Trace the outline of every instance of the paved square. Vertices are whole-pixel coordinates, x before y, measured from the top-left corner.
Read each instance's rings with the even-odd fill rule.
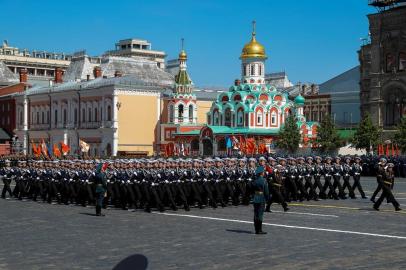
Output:
[[[111,209],[105,211],[106,217],[93,217],[94,209],[89,207],[57,205],[27,201],[10,200],[0,200],[0,269],[111,269],[124,258],[134,254],[142,254],[148,258],[150,269],[406,269],[406,211],[394,212],[392,205],[383,204],[380,212],[372,211],[372,202],[362,199],[339,201],[330,200],[316,202],[290,203],[290,212],[284,214],[280,205],[272,205],[273,213],[265,214],[264,229],[269,233],[264,236],[253,235],[253,220],[252,206],[231,206],[221,209],[192,209],[189,213],[182,210],[148,214],[141,211],[134,212]],[[406,209],[406,179],[396,179],[395,194],[402,208]],[[377,182],[372,178],[363,178],[362,183],[369,196],[374,189]]]

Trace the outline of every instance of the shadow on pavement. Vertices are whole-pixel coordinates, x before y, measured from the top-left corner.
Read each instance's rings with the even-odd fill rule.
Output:
[[[82,213],[84,212],[78,214],[91,216],[96,216],[96,214],[90,213]]]
[[[143,255],[139,254],[135,254],[128,257],[119,262],[113,269],[114,270],[143,270],[147,269],[148,265],[148,258]]]
[[[227,232],[239,233],[252,234],[253,234],[253,232],[244,230],[238,230],[226,229]]]

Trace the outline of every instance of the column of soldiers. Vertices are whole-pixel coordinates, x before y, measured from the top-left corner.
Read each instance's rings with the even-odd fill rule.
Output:
[[[36,160],[0,161],[0,177],[3,183],[2,198],[14,197],[20,200],[27,199],[35,201],[39,200],[50,203],[83,205],[81,206],[93,205],[95,201],[95,167],[99,162],[108,163],[107,175],[107,191],[103,203],[104,209],[108,206],[125,209],[143,209],[149,213],[153,208],[163,212],[167,209],[177,210],[182,207],[187,212],[192,207],[200,208],[209,207],[225,207],[229,205],[249,205],[253,197],[252,182],[255,178],[256,168],[260,165],[265,168],[265,178],[268,183],[271,195],[267,200],[266,211],[270,211],[271,204],[280,203],[285,211],[289,210],[288,203],[294,201],[329,199],[347,199],[347,193],[350,198],[355,199],[357,190],[362,198],[366,198],[360,179],[364,166],[360,157],[333,158],[316,156],[303,158],[248,158],[164,159],[144,159],[90,160],[70,160],[48,161]],[[388,201],[394,201],[385,185],[383,190]]]

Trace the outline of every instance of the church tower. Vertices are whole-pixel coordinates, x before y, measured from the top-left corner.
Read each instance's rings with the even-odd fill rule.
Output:
[[[175,83],[173,91],[170,102],[168,104],[168,109],[169,123],[178,124],[197,124],[197,114],[196,97],[193,92],[193,83],[191,80],[187,71],[187,55],[183,47],[183,38],[182,40],[182,49],[179,55],[179,71],[175,78]]]
[[[267,58],[265,51],[265,47],[256,41],[256,28],[255,30],[256,24],[253,20],[253,25],[252,36],[251,41],[244,46],[240,58],[242,62],[242,82],[245,83],[260,85],[261,84],[265,84],[265,62]]]

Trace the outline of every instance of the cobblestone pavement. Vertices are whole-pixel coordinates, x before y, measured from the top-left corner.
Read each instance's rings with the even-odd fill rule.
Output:
[[[263,236],[253,234],[252,207],[243,206],[215,209],[193,209],[189,212],[183,211],[147,214],[141,211],[134,212],[111,209],[105,211],[106,217],[93,217],[94,209],[90,207],[55,205],[10,199],[0,201],[0,269],[111,269],[126,257],[135,254],[142,254],[148,258],[149,264],[148,269],[351,269],[406,269],[406,211],[394,212],[391,205],[382,205],[380,212],[373,211],[371,201],[362,199],[339,201],[330,200],[316,202],[290,203],[290,212],[284,214],[280,205],[272,205],[273,213],[266,213],[264,229],[269,233]],[[404,209],[406,209],[406,179],[397,180],[395,194]],[[377,182],[372,178],[363,178],[362,182],[367,193],[371,194]]]

